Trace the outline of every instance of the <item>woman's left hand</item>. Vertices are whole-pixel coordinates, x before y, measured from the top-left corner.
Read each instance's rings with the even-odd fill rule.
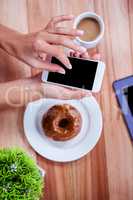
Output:
[[[61,26],[60,25],[60,29],[58,25],[61,22],[67,21],[71,21],[74,17],[71,15],[61,15],[63,16],[58,16],[51,19],[47,26],[43,29],[35,33],[26,34],[22,34],[11,30],[1,25],[0,28],[0,47],[7,51],[7,53],[8,53],[24,62],[30,66],[54,72],[65,73],[64,69],[60,66],[55,64],[50,63],[46,56],[47,55],[51,57],[52,56],[53,56],[60,60],[67,68],[71,68],[71,65],[67,56],[62,49],[58,47],[61,46],[66,47],[75,51],[79,53],[83,53],[86,52],[86,49],[74,43],[73,40],[74,37],[83,35],[83,31],[82,30],[74,29],[68,29]]]
[[[71,68],[71,65],[67,56],[59,47],[60,46],[66,47],[74,51],[76,56],[83,55],[87,55],[87,52],[85,48],[73,43],[73,38],[77,36],[81,36],[84,32],[82,30],[74,29],[69,29],[64,27],[60,25],[60,28],[59,25],[60,23],[65,21],[69,21],[73,20],[74,17],[71,15],[61,15],[63,16],[58,16],[51,19],[50,21],[44,29],[35,33],[25,34],[23,34],[16,32],[1,25],[0,28],[0,47],[7,51],[7,53],[12,54],[10,55],[14,56],[27,64],[32,67],[41,68],[39,69],[55,72],[61,73],[65,73],[65,70],[60,66],[59,65],[50,63],[49,57],[54,56],[62,62],[67,68]]]

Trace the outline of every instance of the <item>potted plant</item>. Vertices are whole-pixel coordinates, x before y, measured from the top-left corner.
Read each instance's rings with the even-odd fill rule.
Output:
[[[43,184],[43,177],[41,172],[33,159],[26,153],[22,150],[18,148],[13,148],[9,149],[1,149],[0,152],[0,200],[39,200],[41,196],[42,192]]]

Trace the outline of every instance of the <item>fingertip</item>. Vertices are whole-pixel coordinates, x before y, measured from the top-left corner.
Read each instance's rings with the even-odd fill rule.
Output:
[[[66,75],[65,74],[65,70],[61,69],[57,71],[58,73]]]
[[[67,59],[65,64],[64,62],[65,66],[69,69],[72,69],[72,66],[68,58]]]
[[[65,69],[64,69],[58,65],[57,66],[57,67],[54,72],[60,73],[61,74],[65,74],[66,73]]]
[[[84,30],[77,29],[76,32],[77,36],[82,36],[84,34]]]

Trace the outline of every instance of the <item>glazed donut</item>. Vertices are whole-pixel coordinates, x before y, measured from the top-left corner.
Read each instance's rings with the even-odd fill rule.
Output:
[[[74,107],[68,104],[64,104],[60,105],[55,105],[48,110],[46,114],[45,113],[42,119],[42,125],[44,132],[46,135],[54,140],[61,141],[65,141],[70,139],[74,137],[80,132],[82,124],[82,119],[80,114],[78,110]]]

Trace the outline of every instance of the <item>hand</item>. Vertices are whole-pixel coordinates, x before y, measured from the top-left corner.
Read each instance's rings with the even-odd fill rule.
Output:
[[[39,95],[41,92],[41,96],[38,98],[42,97],[40,98],[49,98],[64,99],[68,100],[69,99],[80,99],[86,96],[90,96],[92,94],[88,91],[87,91],[79,89],[73,89],[49,83],[43,83],[39,80],[41,80],[41,74],[36,75],[35,77],[31,78],[32,84],[30,85],[34,85],[34,89],[36,84],[37,88],[36,86],[37,90],[33,90],[32,91],[32,96],[34,93],[33,91],[35,91],[36,94],[36,91],[39,91]]]
[[[52,84],[48,83],[44,83],[43,85],[42,83],[42,91],[44,91],[44,94],[45,98],[49,98],[66,99],[80,99],[86,96],[91,96],[91,92],[79,89],[73,89],[67,88]],[[75,52],[71,51],[69,52],[71,57],[76,57],[84,59],[90,59],[99,60],[100,58],[100,54],[95,52],[97,51],[95,50],[93,50],[89,55],[88,52],[86,52],[82,54],[78,53],[80,52]],[[40,75],[38,75],[35,77],[39,80],[41,79]]]
[[[48,98],[67,99],[65,100],[72,99],[79,99],[83,97],[91,95],[90,94],[90,93],[85,91],[79,90],[78,89],[74,90],[46,83],[42,83],[40,80],[40,75],[30,78],[28,78],[12,81],[5,83],[1,83],[0,86],[0,97],[1,95],[0,102],[0,109],[3,109],[9,107],[21,107],[27,105],[27,103],[43,98]]]
[[[86,96],[90,96],[92,94],[88,91],[87,91],[79,89],[71,89],[52,84],[46,83],[42,83],[41,80],[41,74],[39,74],[34,77],[23,79],[18,80],[0,84],[0,97],[1,95],[0,104],[0,109],[2,108],[6,105],[14,107],[18,107],[23,106],[32,101],[39,100],[37,99],[44,98],[48,98],[67,99],[65,100],[72,99],[80,99]],[[75,52],[70,52],[71,56],[77,56],[86,59],[90,58],[89,55],[87,53],[80,55]],[[93,56],[91,58],[95,58],[98,59],[100,55],[93,52],[91,56]]]
[[[42,88],[43,94],[45,98],[49,98],[66,99],[80,99],[86,96],[91,96],[91,92],[79,89],[72,89],[56,85],[48,83],[42,83]],[[71,55],[69,56],[76,57],[84,59],[94,59],[99,60],[100,58],[100,54],[95,52],[97,51],[95,50],[94,50],[90,53],[92,54],[85,53],[81,54],[77,52],[72,52],[71,50],[70,54]],[[37,79],[40,83],[41,75],[37,75],[35,78],[36,81]]]
[[[77,45],[73,43],[73,39],[71,37],[81,36],[84,32],[82,30],[72,29],[69,30],[65,28],[60,26],[60,28],[58,25],[60,22],[69,21],[73,19],[73,15],[61,15],[63,16],[58,16],[51,19],[47,26],[42,30],[36,33],[26,34],[22,34],[8,30],[10,29],[3,30],[3,36],[1,40],[0,41],[0,46],[4,49],[10,54],[16,57],[32,67],[36,67],[45,70],[57,72],[61,73],[65,73],[64,69],[59,66],[58,65],[49,63],[49,61],[46,57],[46,55],[50,56],[54,56],[58,58],[66,67],[71,68],[71,65],[67,57],[63,51],[59,48],[57,47],[61,46],[66,47],[72,49],[77,52],[82,53],[86,52],[86,49]]]
[[[87,91],[79,89],[73,89],[67,88],[52,84],[46,83],[42,83],[41,80],[41,74],[35,76],[34,77],[22,79],[5,83],[1,83],[0,86],[0,97],[1,95],[0,104],[0,110],[2,107],[3,109],[6,104],[6,106],[15,107],[19,107],[23,106],[32,101],[39,100],[37,99],[44,98],[48,98],[67,99],[65,100],[72,99],[80,99],[86,96],[90,96],[92,94],[88,91]],[[79,55],[79,57],[88,59],[89,54],[81,54],[83,55]],[[77,54],[75,53],[71,53],[72,56],[77,56]],[[93,56],[98,56],[98,54],[94,54]]]

